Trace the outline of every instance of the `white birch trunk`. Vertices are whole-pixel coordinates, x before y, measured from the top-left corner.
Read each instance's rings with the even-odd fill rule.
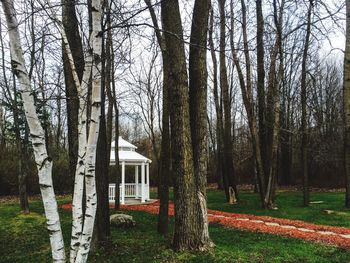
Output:
[[[86,164],[85,175],[86,197],[86,207],[83,230],[77,255],[75,262],[86,262],[88,257],[93,231],[97,205],[95,178],[96,147],[99,133],[99,126],[101,111],[101,64],[102,42],[101,22],[102,12],[101,0],[92,0],[92,6],[91,10],[92,14],[92,30],[90,38],[93,55],[92,82],[91,123],[90,122],[88,141],[86,149]]]
[[[79,134],[78,141],[79,148],[78,149],[78,157],[75,175],[75,179],[73,199],[72,206],[72,231],[70,253],[70,262],[74,263],[75,261],[80,242],[82,232],[83,228],[83,197],[84,185],[86,153],[86,140],[87,136],[86,131],[86,119],[87,113],[86,109],[87,105],[87,95],[88,85],[91,73],[92,61],[92,57],[89,53],[85,60],[85,65],[83,77],[80,92],[78,93],[79,99],[79,121],[78,130]]]
[[[38,171],[40,189],[43,201],[47,224],[47,228],[49,232],[52,251],[52,257],[54,262],[65,262],[65,251],[56,200],[52,183],[52,159],[47,155],[44,131],[37,115],[34,103],[33,92],[27,70],[25,66],[18,28],[18,24],[12,0],[2,0],[3,9],[5,14],[9,32],[10,44],[11,62],[13,71],[17,78],[19,83],[20,92],[22,96],[26,119],[30,130],[30,137],[33,147],[35,159]]]
[[[75,262],[81,239],[83,228],[83,204],[84,182],[86,166],[85,162],[86,158],[87,130],[87,101],[88,85],[91,77],[92,61],[92,55],[89,51],[85,59],[84,73],[83,76],[82,83],[80,83],[75,64],[66,33],[61,20],[56,14],[52,12],[51,16],[55,18],[56,24],[62,37],[63,47],[68,58],[69,64],[79,99],[79,108],[78,117],[79,121],[78,128],[78,157],[75,174],[72,207],[72,228],[70,248],[70,262],[73,263]],[[52,8],[51,1],[45,1],[49,7]]]

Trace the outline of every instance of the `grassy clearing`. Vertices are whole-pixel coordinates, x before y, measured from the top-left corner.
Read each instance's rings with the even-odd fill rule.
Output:
[[[225,228],[217,224],[210,224],[210,234],[216,245],[215,249],[208,253],[174,253],[169,246],[172,237],[163,238],[156,233],[156,216],[136,211],[128,211],[127,213],[133,215],[137,222],[137,227],[130,229],[112,229],[111,246],[92,252],[90,258],[90,262],[316,262],[350,262],[350,251],[333,247],[303,241],[290,238],[258,233],[253,233]],[[48,234],[45,230],[45,220],[43,214],[43,209],[40,201],[31,201],[32,212],[29,216],[18,213],[19,207],[15,202],[0,203],[0,263],[11,262],[51,262]],[[309,209],[301,207],[301,195],[297,193],[279,193],[280,211],[265,211],[259,208],[257,196],[246,192],[241,194],[242,204],[231,206],[224,203],[224,195],[220,192],[212,190],[208,192],[209,201],[209,208],[225,211],[266,215],[305,220],[318,223],[334,225],[349,226],[349,213],[342,208],[343,195],[339,193],[317,193],[312,195],[312,200],[325,200],[323,204],[312,205]],[[69,211],[60,210],[63,230],[67,249],[70,233],[71,215]],[[322,212],[323,209],[330,209],[342,212],[337,215],[327,215]],[[69,202],[69,199],[60,198],[59,203]]]
[[[218,210],[229,212],[271,216],[290,219],[301,220],[312,223],[336,226],[350,227],[350,210],[344,207],[344,193],[338,192],[317,192],[311,193],[311,201],[323,201],[323,203],[312,204],[308,207],[303,207],[302,202],[302,192],[277,192],[277,204],[279,208],[278,210],[267,210],[261,209],[260,202],[258,194],[244,191],[240,192],[240,203],[236,205],[230,205],[225,202],[225,197],[222,192],[215,190],[208,190],[208,208]],[[323,210],[332,210],[336,212],[333,214],[326,214]]]

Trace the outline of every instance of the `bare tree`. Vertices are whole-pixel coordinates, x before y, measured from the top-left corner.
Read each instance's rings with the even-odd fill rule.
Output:
[[[150,0],[144,0],[150,13],[153,25],[155,29],[156,38],[162,54],[163,74],[163,81],[162,112],[162,134],[160,154],[160,166],[158,188],[158,194],[160,201],[160,205],[157,229],[160,234],[167,234],[168,230],[168,220],[169,186],[169,178],[171,175],[171,171],[170,167],[171,163],[170,158],[171,147],[170,138],[169,111],[169,90],[172,85],[172,77],[170,73],[170,55],[166,45],[164,33],[161,33],[161,29],[158,23],[154,8]]]
[[[344,68],[343,87],[343,91],[344,123],[344,163],[346,179],[346,194],[345,203],[346,207],[350,207],[350,2],[346,0],[346,41],[344,63]]]
[[[301,131],[302,135],[301,150],[301,156],[303,179],[303,202],[304,206],[309,206],[309,192],[308,159],[308,155],[307,151],[308,145],[307,122],[307,85],[306,81],[307,69],[307,64],[308,52],[310,43],[311,27],[311,18],[313,6],[313,0],[309,0],[309,5],[307,15],[307,24],[305,41],[304,46],[302,63],[301,82],[301,106],[302,110],[301,123]]]
[[[233,203],[237,202],[238,194],[234,175],[233,156],[233,146],[232,133],[231,98],[229,87],[227,71],[226,62],[226,56],[225,52],[226,48],[226,17],[225,6],[226,0],[219,0],[220,20],[220,53],[219,57],[220,63],[220,86],[222,94],[223,104],[223,122],[222,133],[223,153],[223,157],[224,161],[222,162],[223,166],[222,168],[224,185],[225,188],[226,198],[229,203]]]

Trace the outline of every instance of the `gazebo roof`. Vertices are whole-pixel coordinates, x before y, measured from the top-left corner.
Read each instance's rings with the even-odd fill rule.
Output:
[[[136,146],[125,140],[120,136],[118,138],[118,148],[126,148],[137,149],[137,146]],[[111,145],[112,149],[115,147],[115,141],[113,141]]]
[[[134,163],[145,163],[143,162],[151,163],[152,161],[146,157],[140,154],[134,150],[138,148],[136,146],[124,140],[120,135],[118,140],[119,156],[119,162]],[[110,163],[114,164],[115,162],[115,151],[114,146],[115,148],[115,142],[112,142],[111,149],[110,159]]]

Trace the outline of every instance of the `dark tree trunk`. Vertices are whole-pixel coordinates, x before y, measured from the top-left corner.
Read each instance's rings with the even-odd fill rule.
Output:
[[[169,112],[169,88],[171,87],[171,83],[170,66],[166,50],[163,54],[163,76],[164,80],[163,87],[163,96],[162,103],[163,107],[162,118],[162,130],[161,153],[161,171],[159,179],[158,196],[160,200],[160,205],[158,219],[158,232],[162,234],[168,234],[168,220],[169,186],[169,179],[171,171],[170,168],[170,151],[171,147],[170,142]]]
[[[274,20],[277,33],[274,47],[271,53],[269,74],[268,79],[268,87],[267,100],[266,115],[265,117],[266,121],[270,125],[266,128],[267,142],[267,152],[268,154],[265,165],[268,167],[268,171],[266,185],[265,206],[269,208],[276,208],[274,202],[277,174],[278,153],[280,122],[280,83],[284,73],[283,72],[284,65],[282,47],[282,30],[283,16],[284,0],[282,0],[278,12],[276,0],[273,1],[274,13]],[[279,54],[279,66],[277,71],[277,60]]]
[[[119,164],[119,156],[118,152],[119,148],[118,140],[119,136],[119,112],[118,107],[116,101],[114,106],[115,110],[115,150],[114,148],[115,154],[115,183],[115,198],[114,209],[116,210],[120,210],[120,190],[119,186],[121,181],[121,176]]]
[[[199,203],[197,214],[198,218],[198,234],[201,236],[200,241],[200,248],[206,250],[214,245],[209,238],[207,208],[206,196],[207,174],[208,140],[207,111],[207,58],[206,53],[208,23],[210,4],[210,0],[195,1],[192,23],[190,43],[189,66],[189,90],[190,112],[190,120],[193,155],[194,173],[197,187],[196,194],[198,195]]]
[[[346,192],[345,203],[346,207],[350,208],[350,2],[346,0],[346,44],[345,48],[344,69],[344,78],[343,89],[344,125],[344,162],[346,181]]]
[[[200,198],[197,193],[197,184],[194,172],[192,149],[191,132],[189,110],[189,102],[187,70],[182,27],[178,1],[175,0],[161,1],[162,20],[165,32],[170,32],[165,34],[165,41],[169,56],[169,61],[171,66],[170,73],[173,78],[173,84],[169,91],[169,109],[171,128],[171,143],[174,179],[174,193],[175,217],[173,245],[175,250],[179,251],[186,250],[202,250],[206,248],[202,239],[201,224],[198,219],[200,206]],[[201,5],[197,0],[194,7]]]
[[[304,206],[309,206],[309,186],[308,163],[308,154],[307,149],[308,145],[307,122],[307,85],[306,81],[307,69],[307,60],[311,31],[311,19],[313,4],[313,0],[309,0],[309,6],[307,16],[307,24],[305,41],[304,46],[302,62],[301,83],[301,106],[302,110],[301,123],[301,131],[302,135],[301,148],[301,157],[303,180],[303,202]]]
[[[223,101],[223,124],[222,141],[224,146],[223,149],[223,178],[226,196],[229,203],[234,203],[238,200],[238,195],[234,173],[233,156],[233,143],[231,131],[232,126],[231,115],[231,95],[229,91],[229,87],[227,75],[226,60],[226,56],[225,52],[226,48],[226,31],[225,29],[226,25],[225,0],[219,0],[220,20],[220,85],[222,93]]]
[[[97,239],[100,244],[102,244],[107,241],[110,235],[109,212],[109,198],[108,196],[109,188],[108,171],[109,163],[107,147],[106,124],[104,110],[104,102],[102,102],[101,108],[102,112],[100,122],[100,129],[99,136],[97,144],[96,161],[96,181],[97,203],[97,212],[96,216],[97,234]]]
[[[217,76],[218,74],[218,64],[215,52],[213,37],[213,31],[214,17],[213,10],[212,8],[210,14],[209,39],[209,43],[210,47],[213,66],[213,92],[217,119],[216,126],[216,142],[217,146],[216,155],[216,170],[217,174],[216,176],[218,184],[218,189],[224,189],[223,178],[223,157],[222,159],[223,153],[223,144],[222,139],[223,121],[222,102],[221,93],[219,97],[218,84]],[[229,199],[229,197],[227,194],[226,198]]]
[[[119,165],[119,151],[118,153],[119,147],[118,141],[119,135],[119,110],[117,100],[116,89],[116,85],[115,78],[113,77],[111,79],[112,88],[113,104],[115,112],[114,120],[115,124],[115,131],[114,135],[115,141],[115,146],[114,150],[115,154],[115,195],[114,210],[120,210],[120,191],[119,186],[121,179],[121,175]],[[115,71],[114,64],[115,57],[112,45],[111,46],[111,56],[112,60],[111,67],[111,76],[116,76],[115,75]]]
[[[231,0],[231,30],[230,34],[231,46],[231,50],[233,58],[234,63],[237,69],[238,76],[242,94],[243,101],[247,114],[248,119],[248,123],[251,135],[252,145],[254,155],[256,170],[258,186],[259,186],[259,193],[261,201],[263,207],[265,207],[264,199],[265,197],[265,176],[262,156],[261,149],[260,139],[259,135],[258,128],[254,106],[252,85],[250,80],[251,76],[247,75],[246,80],[245,80],[238,56],[237,51],[234,44],[234,22],[233,24],[234,16],[233,7],[233,3]],[[247,28],[245,23],[242,23],[242,28],[244,32],[244,47],[245,51],[246,67],[249,67],[250,67],[250,63],[249,52],[247,44]],[[242,11],[245,11],[244,7],[244,1],[242,1]],[[242,12],[244,18],[246,13]],[[248,68],[247,68],[247,72],[249,72]]]
[[[256,32],[257,36],[257,80],[258,114],[259,136],[261,154],[264,170],[264,174],[266,175],[268,174],[267,159],[267,147],[266,140],[267,142],[265,113],[266,109],[265,94],[265,65],[264,36],[264,20],[262,8],[262,0],[256,0],[256,8],[257,30]]]
[[[107,121],[106,125],[107,147],[107,159],[110,160],[111,144],[112,140],[113,118],[113,102],[114,98],[113,97],[111,83],[111,79],[115,77],[112,74],[112,63],[114,63],[112,55],[113,42],[112,38],[112,34],[111,30],[107,30],[106,49],[106,61],[105,88],[108,100],[108,107],[106,119]],[[107,25],[110,29],[111,25],[110,16],[110,12],[111,11],[107,10]]]
[[[63,49],[63,63],[66,88],[67,112],[68,136],[69,160],[69,171],[72,182],[74,181],[78,150],[78,118],[79,102],[76,89],[71,71],[70,64],[66,53]],[[80,37],[78,21],[76,16],[75,7],[75,0],[62,0],[62,21],[73,57],[80,82],[82,80],[84,65],[84,58],[81,37]],[[73,182],[72,187],[73,189]]]
[[[24,162],[26,162],[26,155],[25,146],[22,140],[20,133],[19,120],[18,97],[16,82],[15,77],[13,77],[14,82],[13,86],[14,90],[13,109],[14,124],[15,126],[16,145],[18,157],[19,157],[17,162],[18,164],[17,168],[18,178],[18,186],[20,203],[21,211],[24,213],[30,213],[28,198],[27,189],[27,171]]]
[[[105,110],[106,94],[105,90],[106,80],[106,76],[111,72],[106,72],[106,59],[111,59],[106,57],[105,42],[103,38],[102,49],[102,62],[101,60],[102,67],[101,76],[102,74],[101,89],[101,112],[99,132],[99,137],[97,142],[96,159],[96,183],[97,205],[96,221],[97,229],[97,242],[101,245],[108,241],[110,234],[109,206],[109,179],[108,175],[109,167],[109,160],[108,156],[111,154],[108,151],[109,148],[107,144],[106,121]]]
[[[174,181],[174,197],[175,213],[174,236],[173,243],[175,250],[181,250],[196,249],[196,245],[197,227],[195,215],[196,203],[196,188],[193,168],[192,149],[189,118],[188,92],[187,73],[184,45],[182,39],[183,34],[179,9],[178,1],[174,0],[161,2],[162,12],[162,18],[165,31],[170,33],[165,35],[165,40],[170,62],[172,66],[170,70],[173,77],[173,84],[170,90],[169,109],[171,124],[171,139],[173,163]]]
[[[158,197],[160,200],[160,205],[158,217],[158,222],[157,229],[159,233],[164,235],[168,233],[168,225],[169,217],[168,213],[169,193],[169,178],[171,174],[170,164],[170,157],[171,147],[170,138],[169,115],[169,89],[172,85],[172,78],[170,72],[170,65],[168,52],[166,46],[165,39],[164,35],[161,34],[156,15],[153,7],[150,0],[144,0],[149,10],[151,17],[155,30],[156,37],[162,53],[163,71],[163,79],[162,118],[162,135],[160,159],[160,170],[158,186]]]

